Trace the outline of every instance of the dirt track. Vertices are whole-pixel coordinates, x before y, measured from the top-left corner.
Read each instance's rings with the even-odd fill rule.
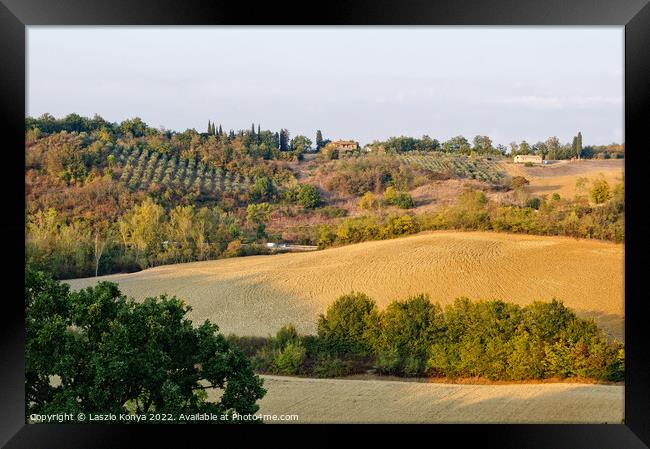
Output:
[[[624,414],[624,386],[569,384],[463,385],[373,380],[323,379],[310,379],[275,376],[263,376],[267,394],[260,402],[260,414],[298,414],[298,423],[539,423],[607,423],[620,424]]]

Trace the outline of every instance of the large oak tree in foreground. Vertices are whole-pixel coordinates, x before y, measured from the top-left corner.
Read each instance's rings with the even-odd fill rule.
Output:
[[[262,381],[252,370],[249,362],[241,352],[231,347],[215,325],[207,322],[195,328],[185,316],[191,308],[175,297],[148,298],[139,303],[121,294],[116,284],[105,282],[78,292],[70,292],[68,286],[52,279],[44,273],[28,268],[26,272],[26,414],[85,413],[155,413],[178,414],[211,413],[229,416],[228,422],[238,421],[232,416],[257,413],[259,407],[256,403],[266,392],[262,387]],[[222,389],[218,402],[208,402],[206,391],[210,388]]]

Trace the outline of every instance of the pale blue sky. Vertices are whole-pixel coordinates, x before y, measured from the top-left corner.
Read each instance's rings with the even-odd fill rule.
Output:
[[[57,27],[28,26],[27,113],[36,117],[47,111],[58,117],[74,112],[87,117],[97,113],[112,122],[138,116],[151,125],[181,131],[191,127],[204,132],[210,119],[229,129],[249,129],[252,121],[266,129],[289,128],[291,135],[304,134],[313,140],[316,129],[321,129],[325,138],[355,139],[363,143],[396,135],[429,136],[442,140],[457,135],[489,135],[497,143],[543,140],[554,135],[567,142],[580,130],[585,145],[623,142],[623,105],[624,29],[620,27],[96,27]]]

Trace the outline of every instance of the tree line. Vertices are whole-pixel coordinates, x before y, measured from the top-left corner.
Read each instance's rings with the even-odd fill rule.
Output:
[[[368,147],[374,150],[382,150],[389,153],[424,152],[440,152],[448,154],[509,156],[524,155],[537,155],[550,160],[603,158],[601,159],[624,158],[624,145],[613,143],[609,145],[582,146],[582,132],[578,132],[571,142],[562,144],[556,136],[532,144],[524,140],[518,143],[513,141],[508,146],[500,144],[495,145],[489,136],[478,135],[473,138],[471,143],[463,135],[455,136],[445,141],[441,142],[426,135],[418,138],[404,136],[392,137],[385,141],[375,141]]]
[[[497,300],[474,302],[467,298],[459,298],[444,308],[423,294],[392,302],[383,310],[379,310],[375,302],[365,294],[353,292],[340,297],[319,317],[317,335],[300,335],[292,324],[283,326],[274,337],[258,338],[229,336],[230,341],[248,355],[257,371],[291,375],[297,374],[316,377],[335,377],[375,370],[380,374],[410,377],[444,377],[454,379],[465,377],[483,377],[492,380],[524,380],[579,377],[605,381],[622,381],[624,377],[624,344],[612,340],[591,320],[583,320],[559,301],[537,302],[524,306]]]

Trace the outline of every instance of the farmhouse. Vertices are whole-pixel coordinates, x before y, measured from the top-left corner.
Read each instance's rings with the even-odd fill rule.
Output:
[[[514,162],[517,163],[524,163],[528,162],[535,163],[542,163],[542,157],[538,155],[516,155],[514,158]]]
[[[357,142],[353,141],[338,140],[336,141],[330,142],[333,146],[339,149],[348,150],[354,150],[358,149],[359,146]]]

